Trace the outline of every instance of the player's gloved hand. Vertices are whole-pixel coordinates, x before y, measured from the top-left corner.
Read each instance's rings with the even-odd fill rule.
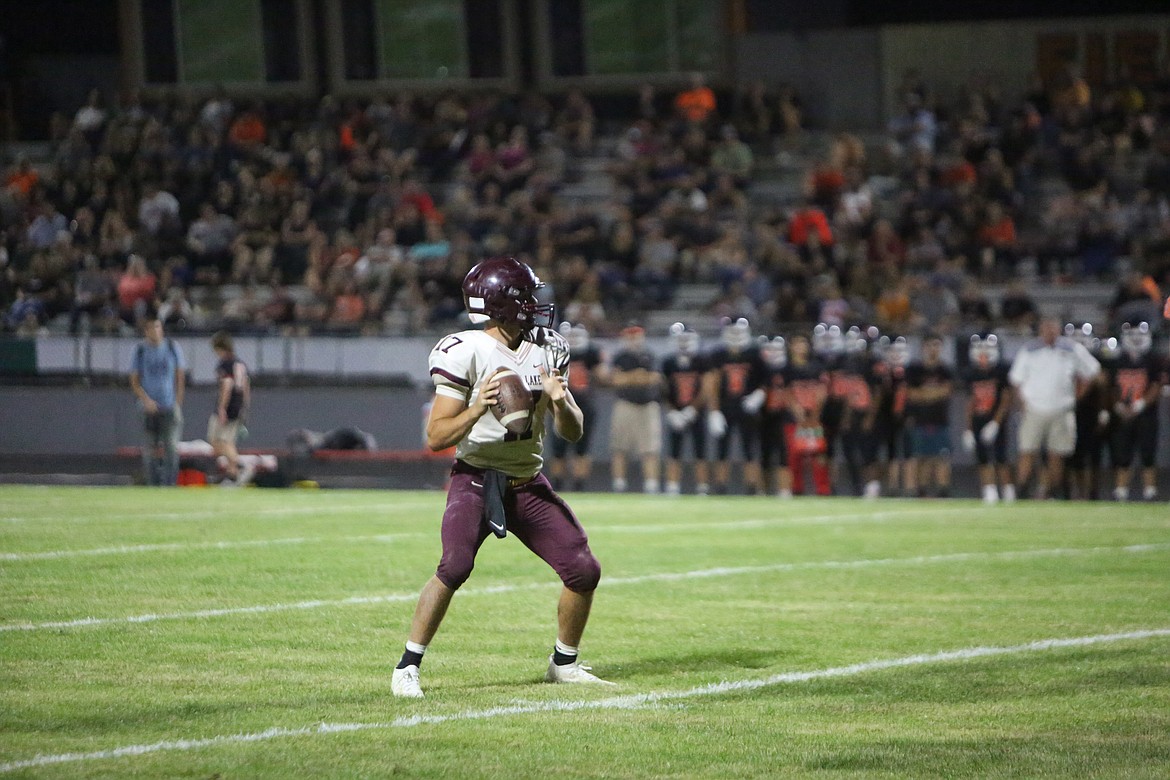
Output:
[[[706,419],[707,430],[710,435],[717,437],[723,436],[727,431],[727,422],[726,418],[722,412],[717,410],[713,410],[708,412]]]
[[[694,406],[687,406],[678,411],[683,417],[687,425],[689,425],[697,419],[698,411]]]
[[[980,429],[979,437],[983,444],[987,446],[993,445],[1000,431],[1000,424],[995,420],[991,420]]]
[[[962,444],[964,451],[971,453],[975,451],[976,447],[976,437],[973,431],[968,429],[963,432],[962,437]]]
[[[1109,424],[1110,420],[1110,412],[1106,409],[1101,409],[1098,414],[1098,420],[1097,418],[1098,427],[1103,428]]]
[[[766,394],[764,388],[758,388],[751,393],[743,397],[741,401],[741,407],[746,413],[754,415],[760,411],[766,399]]]
[[[1128,404],[1118,401],[1114,407],[1114,411],[1117,416],[1124,419],[1128,419],[1131,415],[1130,407]]]
[[[687,422],[686,417],[682,410],[676,410],[672,409],[665,412],[665,418],[668,425],[673,431],[678,432],[684,430],[687,426]]]
[[[1141,414],[1146,407],[1146,402],[1144,398],[1138,398],[1132,402],[1131,409],[1134,416]]]

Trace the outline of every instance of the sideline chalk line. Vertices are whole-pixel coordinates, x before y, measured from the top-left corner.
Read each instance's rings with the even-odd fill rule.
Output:
[[[617,696],[596,700],[574,701],[556,700],[458,712],[449,714],[403,716],[384,723],[323,723],[301,728],[273,727],[261,732],[217,736],[208,738],[168,740],[86,753],[41,754],[33,758],[0,764],[0,773],[60,764],[143,755],[166,751],[189,751],[209,747],[260,742],[278,738],[403,728],[548,712],[569,712],[587,710],[625,710],[636,709],[662,702],[751,691],[773,686],[852,676],[891,669],[1086,646],[1124,641],[1170,637],[1170,627],[1068,638],[1055,638],[1008,646],[977,646],[963,649],[877,660],[817,670],[782,673],[763,678],[721,682],[675,691],[664,691]]]

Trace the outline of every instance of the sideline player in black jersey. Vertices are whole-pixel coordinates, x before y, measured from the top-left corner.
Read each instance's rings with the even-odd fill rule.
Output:
[[[666,356],[661,368],[666,384],[666,407],[665,416],[668,432],[667,454],[665,464],[665,494],[677,495],[681,492],[682,462],[683,451],[688,438],[693,460],[695,494],[706,495],[709,491],[709,478],[706,448],[706,423],[699,413],[708,406],[703,394],[703,378],[708,369],[707,361],[700,351],[700,335],[680,322],[672,325],[669,331],[673,352]]]
[[[713,487],[716,493],[727,493],[730,476],[731,439],[738,434],[743,462],[742,482],[746,493],[757,493],[760,486],[759,464],[757,454],[759,430],[759,407],[750,402],[744,407],[750,378],[759,359],[758,352],[752,342],[750,323],[745,318],[734,321],[725,323],[721,332],[721,344],[710,353],[704,387],[704,394],[708,401],[708,433],[713,437],[716,451],[716,459],[713,477]]]
[[[584,491],[592,472],[592,460],[590,452],[591,433],[593,428],[594,410],[593,393],[596,386],[606,381],[606,366],[601,351],[592,343],[588,329],[582,324],[573,325],[564,321],[559,327],[559,331],[567,340],[570,350],[570,358],[567,381],[568,387],[584,416],[583,435],[575,442],[570,442],[556,434],[553,438],[553,458],[550,468],[550,476],[555,489],[564,490],[570,483],[573,490]]]
[[[760,419],[760,449],[761,479],[766,483],[771,480],[770,488],[773,494],[780,498],[791,498],[793,494],[785,427],[793,421],[790,409],[789,392],[786,379],[786,369],[788,365],[787,343],[783,337],[777,336],[761,343],[757,378],[753,382],[752,394],[762,393],[763,400]]]
[[[830,376],[830,396],[840,402],[840,447],[852,484],[854,493],[873,498],[881,494],[877,471],[878,443],[875,434],[877,408],[872,390],[870,363],[868,352],[869,343],[859,328],[850,328],[846,334],[842,359]]]
[[[912,451],[907,476],[907,489],[916,488],[919,496],[927,495],[927,484],[939,498],[949,496],[951,475],[949,418],[950,400],[953,389],[954,371],[942,361],[942,338],[932,334],[924,338],[921,359],[911,364],[907,371],[907,417],[911,433]]]
[[[905,373],[910,361],[910,350],[906,337],[898,336],[892,339],[887,336],[881,336],[874,351],[875,359],[871,367],[871,373],[877,398],[876,407],[875,434],[878,441],[879,452],[885,450],[887,472],[886,477],[887,489],[891,495],[897,495],[905,486],[905,465],[909,450],[908,436],[905,423],[906,395]]]
[[[1106,367],[1110,385],[1113,419],[1110,440],[1111,460],[1116,470],[1116,480],[1113,494],[1116,501],[1128,501],[1132,467],[1136,460],[1140,461],[1143,500],[1154,500],[1157,496],[1155,459],[1158,439],[1158,420],[1157,407],[1163,385],[1170,383],[1170,372],[1164,362],[1158,360],[1151,354],[1152,338],[1148,322],[1124,326],[1119,340],[1121,349],[1117,361]]]
[[[977,461],[983,501],[991,505],[1002,499],[1006,502],[1015,501],[1015,491],[1007,455],[1007,418],[1011,405],[1011,386],[1007,379],[1008,366],[1002,362],[997,334],[980,335],[975,333],[970,339],[968,354],[969,364],[964,377],[969,393],[967,408],[967,426],[963,436],[963,448],[974,454]]]
[[[1084,500],[1096,500],[1100,498],[1100,473],[1111,419],[1107,376],[1102,372],[1083,382],[1079,390],[1074,408],[1077,436],[1073,453],[1067,459],[1065,472],[1069,496]],[[1094,335],[1092,323],[1067,323],[1064,328],[1065,336],[1079,342],[1104,364],[1116,358],[1116,339],[1112,339],[1114,346],[1103,352],[1102,340]]]

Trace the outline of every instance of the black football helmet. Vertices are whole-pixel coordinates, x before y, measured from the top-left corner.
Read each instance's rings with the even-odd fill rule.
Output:
[[[510,256],[487,258],[473,267],[464,278],[462,285],[466,309],[473,323],[482,323],[490,319],[506,325],[521,325],[531,328],[551,328],[554,319],[555,307],[552,303],[539,303],[534,293],[544,285],[528,265]]]

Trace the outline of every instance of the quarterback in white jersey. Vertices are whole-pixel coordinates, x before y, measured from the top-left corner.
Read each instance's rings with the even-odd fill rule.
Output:
[[[469,407],[474,405],[487,381],[499,368],[510,368],[523,379],[534,396],[535,406],[529,430],[520,435],[509,433],[493,414],[483,414],[456,446],[456,458],[475,467],[502,471],[512,477],[532,477],[542,469],[545,419],[551,401],[543,389],[544,377],[559,377],[567,381],[569,356],[568,342],[558,333],[548,328],[538,327],[532,329],[533,340],[523,339],[514,350],[484,330],[466,330],[447,336],[436,345],[429,356],[430,374],[438,396],[454,399]]]
[[[422,698],[419,671],[425,649],[437,631],[454,594],[471,573],[478,550],[491,534],[503,538],[511,533],[551,567],[564,583],[557,609],[558,635],[545,675],[548,682],[606,684],[578,662],[578,650],[601,572],[580,522],[541,472],[545,414],[550,411],[557,434],[572,442],[583,435],[583,415],[565,381],[570,354],[566,340],[552,329],[553,306],[539,303],[534,293],[543,285],[527,265],[509,256],[484,260],[469,271],[463,282],[465,305],[473,322],[484,325],[483,330],[462,330],[439,341],[428,358],[436,393],[426,428],[427,444],[432,450],[457,449],[441,528],[442,555],[434,576],[423,586],[403,654],[392,675],[391,690],[396,697]],[[521,376],[536,401],[529,429],[513,435],[489,411],[497,401],[501,382],[492,375],[504,367]]]

